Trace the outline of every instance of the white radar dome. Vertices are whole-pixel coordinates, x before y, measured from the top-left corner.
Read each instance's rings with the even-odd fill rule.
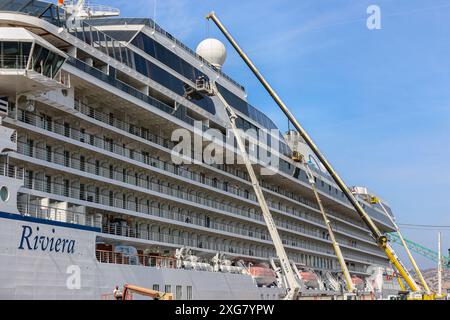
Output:
[[[198,46],[196,50],[196,53],[214,66],[220,69],[223,65],[225,61],[227,56],[226,49],[223,43],[218,40],[213,38],[209,38],[202,41]]]

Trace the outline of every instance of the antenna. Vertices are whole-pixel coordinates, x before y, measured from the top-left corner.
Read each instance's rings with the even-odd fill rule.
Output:
[[[157,11],[157,0],[153,0],[153,35],[156,31],[156,27]]]
[[[443,269],[442,264],[441,245],[441,232],[439,232],[438,235],[438,295],[441,296],[442,296],[442,277]]]

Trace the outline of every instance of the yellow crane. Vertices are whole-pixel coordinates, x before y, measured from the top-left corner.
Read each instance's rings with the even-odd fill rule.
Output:
[[[407,245],[401,232],[399,227],[395,221],[395,219],[388,212],[380,199],[372,195],[367,194],[367,199],[370,203],[379,205],[383,211],[386,217],[390,220],[396,231],[403,246],[414,269],[416,274],[420,281],[427,295],[432,296],[433,294],[430,289],[421,272],[412,254]]]
[[[397,269],[399,273],[408,285],[413,293],[417,294],[421,293],[420,289],[407,269],[402,263],[389,243],[387,238],[379,229],[340,177],[307,133],[287,107],[282,100],[266,80],[253,63],[240,47],[218,18],[213,11],[205,17],[213,21],[254,74],[283,112],[322,164],[342,191],[366,225],[367,226],[379,247],[383,250],[393,266]],[[422,295],[423,299],[432,299],[431,295]]]

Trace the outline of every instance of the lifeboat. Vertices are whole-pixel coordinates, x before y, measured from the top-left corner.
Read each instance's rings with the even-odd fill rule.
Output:
[[[276,274],[271,268],[264,266],[260,265],[250,266],[249,271],[252,277],[256,282],[258,286],[268,286],[276,282]]]
[[[364,285],[365,285],[363,280],[360,278],[354,275],[353,274],[352,278],[351,278],[353,283],[357,290],[362,290],[364,289]]]
[[[310,271],[301,271],[300,274],[302,280],[307,288],[319,289],[319,281],[318,276],[314,273]]]

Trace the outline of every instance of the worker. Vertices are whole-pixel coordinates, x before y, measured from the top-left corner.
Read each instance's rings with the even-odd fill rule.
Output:
[[[113,291],[113,296],[115,300],[122,300],[122,292],[120,291],[118,286],[117,285]]]

